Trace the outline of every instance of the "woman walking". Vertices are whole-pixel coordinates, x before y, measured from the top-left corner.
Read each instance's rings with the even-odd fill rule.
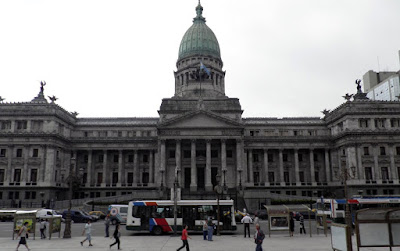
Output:
[[[120,225],[118,222],[115,228],[115,230],[113,234],[113,239],[114,237],[115,241],[114,243],[110,245],[110,250],[112,246],[116,244],[118,244],[117,246],[119,251],[120,249],[120,235],[121,237],[120,230]]]
[[[18,251],[18,249],[20,245],[25,245],[25,247],[26,247],[28,251],[30,250],[28,246],[26,240],[27,235],[28,237],[28,230],[27,225],[28,227],[28,222],[25,222],[21,228],[17,236],[18,239],[19,235],[20,237],[21,235],[20,240],[16,249]]]

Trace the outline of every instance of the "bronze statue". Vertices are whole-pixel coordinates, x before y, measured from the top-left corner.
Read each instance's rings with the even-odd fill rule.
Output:
[[[75,111],[76,112],[72,112],[71,114],[76,117],[79,113]]]
[[[41,85],[40,89],[40,93],[43,94],[44,92],[44,87],[46,84],[46,82],[45,81],[41,81],[40,83]]]
[[[54,96],[48,96],[48,97],[52,102],[53,104],[58,98],[57,97],[53,95]]]
[[[325,115],[329,114],[330,110],[325,109],[322,111],[321,112]]]
[[[0,102],[3,103],[3,102],[5,99],[6,98],[2,98],[0,95]]]
[[[351,101],[350,100],[353,95],[354,94],[350,94],[346,93],[345,96],[341,96],[347,101]]]
[[[357,86],[357,93],[361,93],[362,92],[361,89],[361,80],[360,79],[356,79],[355,82]]]

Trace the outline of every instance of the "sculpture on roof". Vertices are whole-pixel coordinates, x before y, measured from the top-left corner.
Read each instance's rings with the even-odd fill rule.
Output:
[[[330,110],[325,109],[322,111],[321,112],[325,115],[329,114]]]
[[[4,103],[2,102],[6,99],[4,98],[2,98],[0,95],[0,103]]]
[[[52,102],[53,104],[58,98],[57,97],[53,95],[54,96],[48,96],[48,97]]]
[[[79,113],[75,111],[71,113],[72,115],[76,117]]]
[[[45,81],[41,81],[40,83],[41,85],[40,89],[40,93],[43,94],[44,92],[44,87],[46,84],[46,82]]]
[[[353,95],[354,94],[350,94],[346,93],[345,96],[341,96],[347,101],[351,101],[350,100]]]
[[[357,93],[362,93],[361,86],[361,80],[360,79],[356,79],[355,82],[357,86]]]

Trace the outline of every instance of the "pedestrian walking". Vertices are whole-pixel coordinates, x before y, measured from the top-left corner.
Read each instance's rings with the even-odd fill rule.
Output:
[[[208,219],[208,241],[213,241],[212,239],[214,228],[212,220],[212,218]]]
[[[82,233],[82,235],[83,237],[85,233],[86,234],[86,238],[82,241],[80,243],[82,247],[83,245],[83,244],[87,239],[89,242],[89,246],[93,246],[91,242],[91,230],[92,226],[91,224],[91,220],[88,220],[87,224],[86,224]]]
[[[120,225],[121,224],[117,223],[115,229],[115,230],[113,234],[113,238],[115,239],[115,242],[110,245],[110,250],[112,246],[116,244],[118,244],[117,246],[119,251],[120,249],[120,235],[121,237],[120,229]]]
[[[249,239],[250,237],[250,223],[252,223],[253,222],[249,215],[250,214],[245,214],[247,215],[243,217],[241,221],[244,225],[244,238],[246,238],[246,230],[248,234]]]
[[[293,237],[294,235],[294,220],[293,215],[294,214],[290,213],[289,225],[290,229],[290,237]]]
[[[182,230],[182,235],[181,239],[183,243],[183,245],[178,249],[176,250],[178,251],[185,247],[186,245],[186,251],[190,251],[188,241],[187,239],[189,238],[191,239],[191,237],[189,237],[188,233],[187,231],[188,227],[189,226],[185,225],[183,231]]]
[[[306,230],[304,226],[304,216],[302,215],[300,215],[300,233],[301,235],[304,231],[304,234],[306,234]]]
[[[105,226],[105,237],[109,237],[109,233],[110,219],[108,213],[107,215],[104,222]]]
[[[207,240],[208,230],[208,220],[206,219],[203,223],[203,240]]]
[[[25,222],[22,227],[21,227],[19,232],[17,236],[17,240],[19,236],[20,237],[20,241],[19,242],[16,249],[18,251],[19,246],[24,244],[28,251],[30,250],[27,244],[26,238],[28,237],[28,230],[27,225],[28,227],[28,222]]]
[[[261,229],[259,224],[256,224],[256,235],[255,239],[256,247],[256,251],[262,251],[262,244],[265,237],[265,235]]]
[[[40,228],[41,239],[46,239],[45,231],[47,227],[46,226],[46,221],[43,219],[42,218],[40,222],[40,226],[39,230]]]

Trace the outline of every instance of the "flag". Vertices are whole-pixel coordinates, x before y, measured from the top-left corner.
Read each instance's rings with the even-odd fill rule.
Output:
[[[200,70],[203,70],[208,74],[206,75],[211,76],[211,74],[208,68],[201,62],[200,66]]]

